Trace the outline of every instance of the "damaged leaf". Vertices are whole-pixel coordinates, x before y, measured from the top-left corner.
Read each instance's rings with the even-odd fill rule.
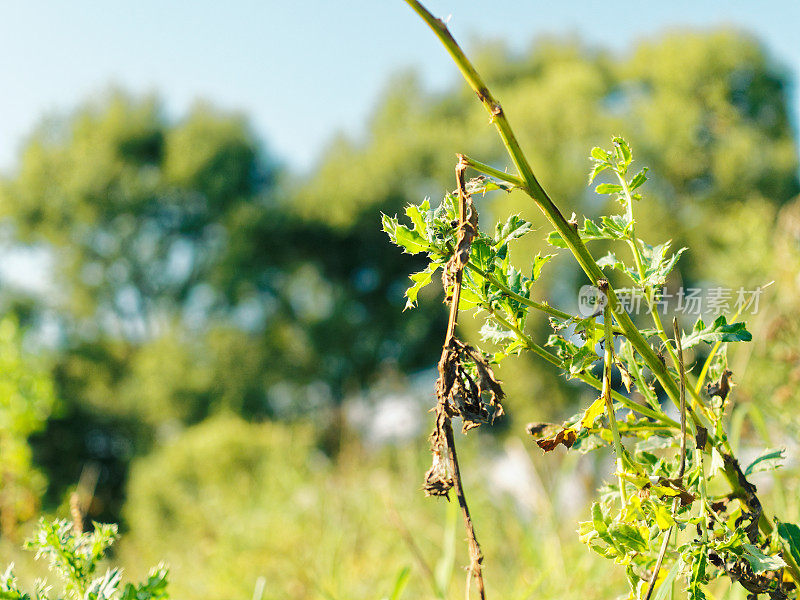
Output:
[[[553,450],[560,444],[564,445],[568,450],[573,446],[577,438],[577,431],[571,427],[567,428],[561,426],[549,424],[530,424],[527,429],[529,434],[534,437],[538,446],[545,452],[549,452]]]

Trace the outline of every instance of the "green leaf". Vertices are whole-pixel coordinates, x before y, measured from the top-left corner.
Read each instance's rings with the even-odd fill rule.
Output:
[[[403,248],[405,253],[416,254],[429,250],[429,247],[425,239],[417,233],[402,225],[398,225],[395,231],[394,242],[399,246]]]
[[[640,171],[639,171],[629,183],[629,190],[632,191],[638,188],[642,185],[648,180],[646,174],[649,168],[645,167]]]
[[[404,310],[415,307],[417,302],[418,293],[431,282],[433,273],[438,269],[439,265],[434,263],[422,271],[410,274],[409,277],[414,284],[406,290],[405,294],[407,301]]]
[[[779,555],[770,556],[765,554],[755,545],[744,543],[742,545],[745,551],[743,558],[746,559],[755,573],[761,573],[767,571],[779,569],[787,565]]]
[[[605,399],[601,394],[584,412],[580,424],[581,428],[591,428],[597,418],[605,412]]]
[[[547,238],[547,243],[553,246],[561,248],[568,248],[568,246],[561,236],[558,232],[552,231],[554,232],[550,232]]]
[[[621,157],[623,164],[627,167],[632,161],[632,153],[629,145],[623,138],[619,137],[614,137],[612,141],[618,151],[618,155]]]
[[[473,241],[470,247],[470,262],[472,263],[480,269],[486,272],[493,270],[494,266],[494,254],[493,249],[486,238],[480,238]]]
[[[540,253],[536,253],[538,254],[534,257],[532,269],[532,278],[534,281],[538,280],[542,269],[547,262],[552,259],[555,255],[551,254],[543,255]]]
[[[638,528],[626,523],[614,523],[608,528],[609,534],[616,541],[624,547],[635,552],[643,552],[647,550],[647,544]]]
[[[767,471],[774,470],[782,466],[785,459],[785,449],[779,449],[775,450],[769,450],[758,457],[746,468],[744,473],[746,477],[755,472]]]
[[[459,310],[467,310],[478,306],[483,302],[483,298],[472,290],[465,286],[461,289],[459,305]]]
[[[800,564],[800,528],[796,524],[781,522],[779,522],[777,530],[780,537],[788,548],[791,555],[795,562],[796,563]]]
[[[631,222],[627,220],[627,215],[611,215],[601,217],[601,228],[606,239],[623,239],[627,237]]]
[[[429,208],[427,199],[421,206],[410,204],[405,208],[405,213],[412,222],[414,231],[418,233],[422,238],[427,238],[427,230],[424,216],[421,211],[421,209],[427,210]]]
[[[658,245],[654,247],[644,244],[642,248],[642,260],[645,273],[645,277],[641,284],[644,287],[656,288],[664,285],[669,274],[673,269],[682,254],[688,248],[682,248],[670,256],[666,255],[672,242],[668,241],[663,244]]]
[[[598,185],[595,189],[596,193],[606,195],[616,193],[621,193],[623,189],[621,185],[617,184],[603,183]]]
[[[430,249],[428,242],[418,233],[409,229],[405,226],[398,224],[398,220],[382,213],[382,228],[389,236],[392,242],[404,249],[404,253],[415,254],[426,251]]]
[[[496,227],[495,240],[494,246],[498,248],[514,239],[518,239],[529,232],[533,230],[532,224],[515,214],[510,216],[507,221],[503,224],[498,223]]]
[[[167,579],[169,571],[165,565],[161,564],[152,569],[149,573],[147,581],[136,586],[131,584],[127,584],[120,600],[165,600],[170,597],[167,588],[168,583]]]
[[[745,329],[745,324],[741,322],[728,324],[724,316],[719,316],[712,325],[705,327],[704,323],[701,318],[697,320],[691,333],[682,337],[681,345],[685,349],[694,346],[702,342],[710,344],[717,342],[727,342],[752,341],[752,335]]]
[[[599,173],[608,168],[610,168],[608,164],[604,162],[600,162],[595,165],[590,173],[588,183],[591,185]]]
[[[597,260],[597,265],[602,268],[609,267],[619,271],[632,279],[637,285],[639,282],[639,277],[637,273],[631,269],[627,268],[623,262],[619,259],[613,253],[609,252],[608,254]]]
[[[408,582],[410,574],[410,566],[406,566],[401,568],[396,578],[392,593],[389,598],[389,600],[399,600],[400,597]]]
[[[665,531],[675,524],[674,518],[672,516],[671,512],[668,507],[662,504],[657,504],[654,511],[656,523],[660,530]]]
[[[705,571],[707,563],[707,558],[703,548],[697,548],[692,558],[692,570],[689,585],[689,596],[690,600],[705,600],[706,597],[700,584],[704,583],[706,575]]]
[[[591,513],[592,511],[592,525],[600,538],[609,544],[613,545],[613,541],[608,532],[608,529],[601,505],[595,501],[592,506]]]
[[[594,147],[591,151],[590,157],[597,161],[606,162],[610,160],[611,156],[607,151],[599,147]]]
[[[490,341],[497,344],[510,340],[516,339],[516,335],[513,331],[503,328],[496,322],[492,320],[487,320],[483,325],[480,330],[481,339],[484,341]]]

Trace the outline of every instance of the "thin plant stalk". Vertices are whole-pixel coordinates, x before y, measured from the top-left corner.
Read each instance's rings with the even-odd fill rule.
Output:
[[[622,510],[626,509],[627,501],[624,477],[624,459],[621,441],[611,394],[611,375],[613,364],[614,342],[611,312],[607,305],[604,309],[604,326],[605,330],[604,351],[604,360],[602,394],[605,401],[616,457],[616,466]]]

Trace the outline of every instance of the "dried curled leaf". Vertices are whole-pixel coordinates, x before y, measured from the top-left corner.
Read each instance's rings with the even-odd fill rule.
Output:
[[[668,478],[664,477],[659,477],[655,491],[662,497],[678,497],[682,508],[691,504],[697,497],[686,490],[681,479]]]
[[[454,481],[448,469],[447,448],[447,441],[444,429],[446,425],[445,421],[449,418],[441,407],[436,407],[437,416],[435,428],[430,437],[432,458],[432,467],[426,472],[423,488],[426,496],[443,496],[449,499],[449,491],[454,485]]]
[[[725,369],[721,375],[719,381],[713,384],[708,384],[706,389],[709,397],[718,396],[724,404],[725,400],[726,400],[731,388],[730,379],[732,376],[732,371]]]
[[[577,438],[577,431],[570,427],[564,427],[560,425],[545,423],[529,423],[526,429],[529,434],[534,438],[538,446],[545,452],[553,451],[560,443],[568,449],[573,446]]]
[[[484,357],[472,347],[452,337],[442,355],[439,365],[439,378],[436,385],[436,391],[440,405],[444,406],[449,416],[461,416],[464,432],[486,423],[490,424],[504,413],[501,403],[504,397],[504,393],[490,366]]]

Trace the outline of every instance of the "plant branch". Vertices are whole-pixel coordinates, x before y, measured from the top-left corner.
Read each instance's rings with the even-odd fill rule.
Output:
[[[453,291],[450,300],[450,310],[444,345],[439,365],[440,381],[444,380],[447,361],[454,335],[459,307],[463,270],[467,262],[470,241],[474,235],[475,221],[471,220],[474,209],[468,202],[464,174],[467,166],[462,156],[455,169],[459,201],[459,236],[456,250],[445,268],[453,273]],[[451,420],[444,395],[440,395],[437,407],[437,425],[444,436],[450,471],[452,475],[454,489],[463,514],[471,562],[467,579],[466,593],[468,599],[470,584],[473,575],[476,579],[481,600],[485,600],[485,589],[481,567],[483,556],[475,532],[463,488]]]
[[[612,326],[611,310],[607,305],[604,309],[604,329],[605,327],[603,378],[602,387],[602,395],[605,401],[616,456],[617,472],[621,503],[621,510],[625,510],[627,503],[625,484],[623,477],[624,469],[623,450],[621,442],[611,395],[611,373],[613,365],[614,341]]]
[[[680,339],[681,339],[677,318],[674,318],[673,325],[677,348],[676,362],[679,369],[680,379],[680,408],[681,430],[680,463],[677,478],[682,479],[685,471],[686,459],[686,436],[685,369]],[[662,563],[666,553],[672,533],[675,528],[674,524],[666,530],[664,537],[659,553],[652,577],[649,583],[647,592],[644,600],[649,600],[654,589]],[[678,498],[674,498],[672,503],[671,512],[673,519],[677,509],[678,503]]]
[[[476,70],[452,36],[443,21],[435,17],[417,0],[406,0],[407,4],[426,22],[445,47],[468,83],[491,116],[491,121],[496,127],[510,157],[525,183],[525,189],[563,239],[586,274],[595,285],[604,278],[604,274],[581,239],[576,229],[571,226],[539,183],[517,141],[500,103],[495,99]],[[612,286],[608,285],[606,295],[609,307],[623,333],[643,358],[677,407],[679,400],[678,386],[621,305]]]
[[[534,341],[511,322],[500,315],[491,307],[483,306],[499,323],[515,333],[520,341],[538,356],[557,367],[566,369],[564,362],[557,356],[548,351]],[[611,394],[613,399],[629,410],[658,421],[671,428],[678,428],[679,424],[662,413],[656,411],[647,406],[640,404],[612,389]],[[603,385],[601,381],[589,373],[581,372],[574,376],[599,391],[603,390]]]
[[[467,579],[467,586],[466,595],[469,596],[469,585],[472,575],[476,579],[481,600],[485,600],[485,587],[482,572],[483,555],[476,536],[463,488],[451,422],[448,417],[444,424],[444,430],[448,451],[448,457],[453,476],[455,493],[463,515],[471,562]]]
[[[462,155],[465,163],[470,167],[484,174],[506,182],[516,187],[527,191],[525,186],[525,182],[520,178],[516,176],[495,168],[476,160]]]
[[[583,320],[576,316],[552,307],[546,303],[541,303],[519,295],[503,284],[493,276],[474,264],[473,262],[469,262],[468,265],[470,269],[485,279],[492,285],[498,288],[503,294],[525,306],[538,310],[548,315],[568,321],[573,322],[579,322]],[[595,329],[599,332],[603,332],[603,326],[599,324],[595,324]],[[622,334],[622,330],[616,327],[613,333]]]

